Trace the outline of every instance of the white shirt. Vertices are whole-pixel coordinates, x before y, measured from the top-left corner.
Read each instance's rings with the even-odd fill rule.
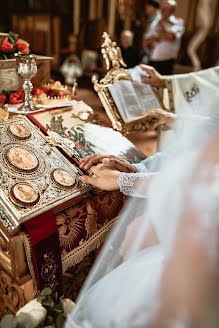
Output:
[[[173,32],[175,36],[175,40],[162,40],[158,42],[154,43],[154,44],[149,56],[149,59],[153,61],[163,61],[172,59],[176,59],[180,48],[181,42],[181,38],[184,32],[184,21],[180,18],[176,18],[174,15],[170,16],[167,22],[165,22],[169,29]],[[147,32],[145,35],[145,38],[157,37],[162,33],[159,23],[160,16],[151,23]]]

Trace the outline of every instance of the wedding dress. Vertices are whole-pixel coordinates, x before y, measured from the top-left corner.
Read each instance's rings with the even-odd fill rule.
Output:
[[[168,153],[159,173],[131,175],[130,181],[127,175],[121,175],[120,184],[130,194],[141,197],[132,197],[121,215],[120,219],[103,248],[81,292],[74,310],[69,316],[66,324],[66,328],[214,328],[219,327],[219,292],[218,288],[219,276],[219,150],[218,146],[219,126],[218,115],[214,115],[212,119],[206,120],[195,130],[190,126],[173,151]],[[140,218],[141,224],[134,235],[130,246],[126,253],[125,260],[121,255],[129,224]],[[141,182],[136,188],[135,177],[140,178]]]

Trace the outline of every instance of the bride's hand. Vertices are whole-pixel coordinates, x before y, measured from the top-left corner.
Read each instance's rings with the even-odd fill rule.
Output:
[[[117,180],[120,174],[120,171],[111,168],[106,166],[103,164],[99,164],[91,167],[90,170],[95,176],[91,177],[86,175],[79,177],[82,182],[90,184],[100,189],[108,191],[119,190],[119,186]]]
[[[97,163],[102,163],[112,169],[119,170],[117,171],[128,173],[132,172],[136,172],[134,167],[127,161],[119,157],[111,155],[99,155],[93,154],[95,155],[88,156],[81,160],[80,163],[80,168],[85,169],[83,170],[88,170],[93,166],[99,164]]]

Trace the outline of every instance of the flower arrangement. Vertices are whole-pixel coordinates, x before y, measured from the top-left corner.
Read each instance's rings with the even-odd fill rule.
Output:
[[[19,51],[19,52],[28,54],[30,52],[29,45],[30,47],[29,43],[22,39],[16,34],[12,32],[9,32],[8,36],[6,36],[4,40],[0,43],[0,60],[5,59],[13,58],[14,53]]]
[[[75,304],[69,299],[59,299],[57,293],[52,294],[51,290],[50,288],[46,288],[41,292],[40,296],[33,300],[28,303],[17,312],[15,316],[11,314],[5,315],[2,319],[0,323],[1,328],[38,328],[46,327],[63,328],[66,320],[66,316],[73,310]]]
[[[23,89],[21,88],[20,88],[16,91],[5,91],[3,90],[1,94],[0,92],[0,105],[7,104],[18,104],[23,102],[24,100],[25,94]]]
[[[64,92],[54,89],[52,87],[58,83],[51,79],[48,83],[39,88],[35,88],[33,91],[33,97],[36,98],[43,94],[49,99],[55,98],[64,98],[65,96]],[[4,91],[4,89],[0,95],[0,105],[9,104],[13,105],[14,104],[18,104],[23,102],[24,100],[25,94],[23,89],[21,88],[20,88],[16,91]]]

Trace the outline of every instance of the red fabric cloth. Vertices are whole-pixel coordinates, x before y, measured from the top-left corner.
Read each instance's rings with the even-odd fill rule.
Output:
[[[34,246],[41,241],[45,239],[50,235],[58,231],[56,220],[52,212],[48,211],[26,222],[25,225],[27,229],[31,234],[28,236],[30,237],[32,246]]]
[[[58,229],[55,216],[49,211],[48,211],[24,223],[28,232],[31,243],[32,249],[33,261],[37,285],[38,292],[47,287],[51,288],[53,292],[58,292],[59,296],[62,296],[62,271],[61,252],[59,242],[59,238]]]

